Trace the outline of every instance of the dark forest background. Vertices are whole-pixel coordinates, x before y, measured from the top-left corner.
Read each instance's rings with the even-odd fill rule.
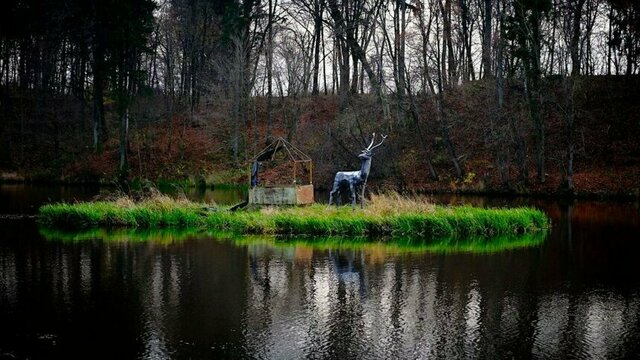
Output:
[[[246,182],[249,159],[276,136],[283,136],[313,157],[317,188],[329,187],[334,171],[359,167],[356,154],[365,147],[372,131],[390,135],[372,162],[372,181],[387,188],[456,191],[568,192],[638,194],[640,174],[638,137],[640,130],[640,4],[634,0],[244,0],[240,1],[182,0],[4,0],[0,14],[0,164],[3,179],[78,182],[175,179],[212,182]]]

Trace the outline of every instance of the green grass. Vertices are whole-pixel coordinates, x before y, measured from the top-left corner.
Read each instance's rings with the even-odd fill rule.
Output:
[[[184,200],[174,200],[166,196],[160,195],[150,199],[136,203],[127,198],[123,198],[113,201],[84,202],[71,204],[65,203],[49,204],[40,208],[39,221],[44,225],[61,228],[82,229],[96,227],[138,227],[143,228],[166,227],[182,227],[189,226],[196,227],[200,225],[203,210],[201,205]]]
[[[174,200],[166,196],[159,195],[141,202],[134,202],[125,197],[114,201],[103,201],[68,204],[64,203],[46,205],[40,208],[39,222],[47,227],[69,229],[85,229],[99,227],[122,227],[148,229],[167,227],[176,228],[197,228],[203,231],[223,231],[239,234],[266,234],[277,235],[298,234],[328,236],[388,236],[399,237],[406,236],[436,238],[490,237],[538,232],[549,228],[549,220],[542,211],[529,208],[497,209],[487,209],[471,207],[442,207],[429,204],[423,199],[410,199],[397,196],[374,196],[366,209],[353,211],[348,207],[336,208],[317,204],[305,207],[266,208],[232,212],[222,209],[207,212],[209,205],[190,202],[186,200]]]

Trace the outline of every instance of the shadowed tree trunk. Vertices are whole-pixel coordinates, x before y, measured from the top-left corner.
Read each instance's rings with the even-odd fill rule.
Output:
[[[491,45],[492,33],[492,0],[483,0],[484,8],[483,25],[482,48],[482,67],[483,77],[487,78],[492,76],[492,71],[491,67],[492,57],[491,55],[492,51]]]
[[[103,143],[106,137],[106,127],[104,111],[104,104],[103,100],[104,96],[104,78],[105,68],[104,59],[105,55],[104,42],[102,31],[98,30],[95,36],[93,59],[93,68],[94,70],[93,83],[93,147],[95,152],[101,152]]]
[[[268,0],[268,12],[267,35],[266,57],[267,85],[267,141],[269,142],[273,135],[273,95],[272,91],[273,73],[273,35],[274,37],[273,29],[275,9],[278,0]]]
[[[525,89],[529,110],[530,117],[534,125],[535,149],[535,162],[538,180],[541,184],[545,182],[545,132],[543,119],[541,113],[541,96],[540,92],[541,76],[540,60],[541,48],[541,19],[551,6],[548,0],[533,2],[525,0],[515,0],[513,4],[514,8],[514,15],[511,20],[514,27],[515,35],[519,49],[518,55],[522,61],[525,79]]]

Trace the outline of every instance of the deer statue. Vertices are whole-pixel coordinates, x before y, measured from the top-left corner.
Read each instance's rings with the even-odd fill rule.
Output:
[[[356,196],[356,188],[362,184],[361,205],[362,209],[364,206],[364,195],[365,185],[370,171],[371,163],[371,159],[373,155],[373,150],[382,145],[388,135],[383,135],[381,141],[374,146],[374,142],[376,136],[374,132],[371,142],[368,147],[363,150],[358,156],[362,162],[360,170],[354,171],[341,171],[336,173],[334,180],[333,187],[330,193],[329,204],[330,206],[334,200],[334,195],[338,194],[338,199],[340,198],[340,187],[348,185],[351,193],[352,210],[355,210]],[[336,203],[338,206],[338,201]]]

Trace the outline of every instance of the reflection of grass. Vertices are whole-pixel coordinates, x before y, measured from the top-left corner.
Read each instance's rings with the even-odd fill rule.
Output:
[[[281,237],[270,235],[238,235],[231,233],[206,233],[194,228],[180,229],[91,229],[78,232],[63,231],[40,227],[40,233],[45,239],[53,241],[76,242],[99,240],[110,242],[146,242],[166,245],[204,236],[212,236],[216,238],[223,238],[238,246],[253,246],[257,245],[285,249],[289,248],[319,250],[359,250],[376,254],[421,253],[492,253],[501,251],[539,246],[546,239],[546,231],[529,234],[491,237],[439,238],[420,238],[407,236],[395,238],[380,238],[332,236],[326,237]]]
[[[254,245],[265,245],[269,247],[283,248],[302,247],[320,250],[359,250],[388,253],[418,253],[422,252],[435,253],[491,253],[508,250],[538,246],[544,242],[547,234],[545,230],[544,232],[532,233],[522,235],[500,236],[495,237],[439,238],[428,239],[411,237],[391,238],[380,240],[374,240],[364,237],[308,237],[286,238],[250,236],[236,237],[232,238],[232,242],[237,245],[249,246]]]
[[[62,203],[43,206],[40,210],[40,222],[46,226],[67,228],[116,227],[147,228],[172,227],[177,228],[198,228],[203,230],[226,231],[241,234],[296,234],[319,235],[415,236],[433,238],[458,237],[490,237],[535,232],[548,228],[548,219],[540,210],[526,208],[502,209],[488,209],[469,207],[438,207],[420,200],[400,198],[394,195],[373,197],[370,205],[363,211],[353,211],[348,207],[337,208],[318,205],[298,207],[267,208],[233,212],[224,210],[205,211],[206,205],[183,200],[173,200],[163,195],[136,203],[127,198],[111,201],[69,204]]]
[[[93,240],[100,240],[110,242],[147,242],[161,244],[169,244],[183,241],[190,238],[200,237],[207,234],[195,228],[189,229],[172,229],[168,228],[151,230],[152,229],[133,229],[129,228],[111,229],[98,228],[79,231],[66,231],[53,229],[44,227],[40,227],[40,233],[46,240],[69,242],[79,242]]]

